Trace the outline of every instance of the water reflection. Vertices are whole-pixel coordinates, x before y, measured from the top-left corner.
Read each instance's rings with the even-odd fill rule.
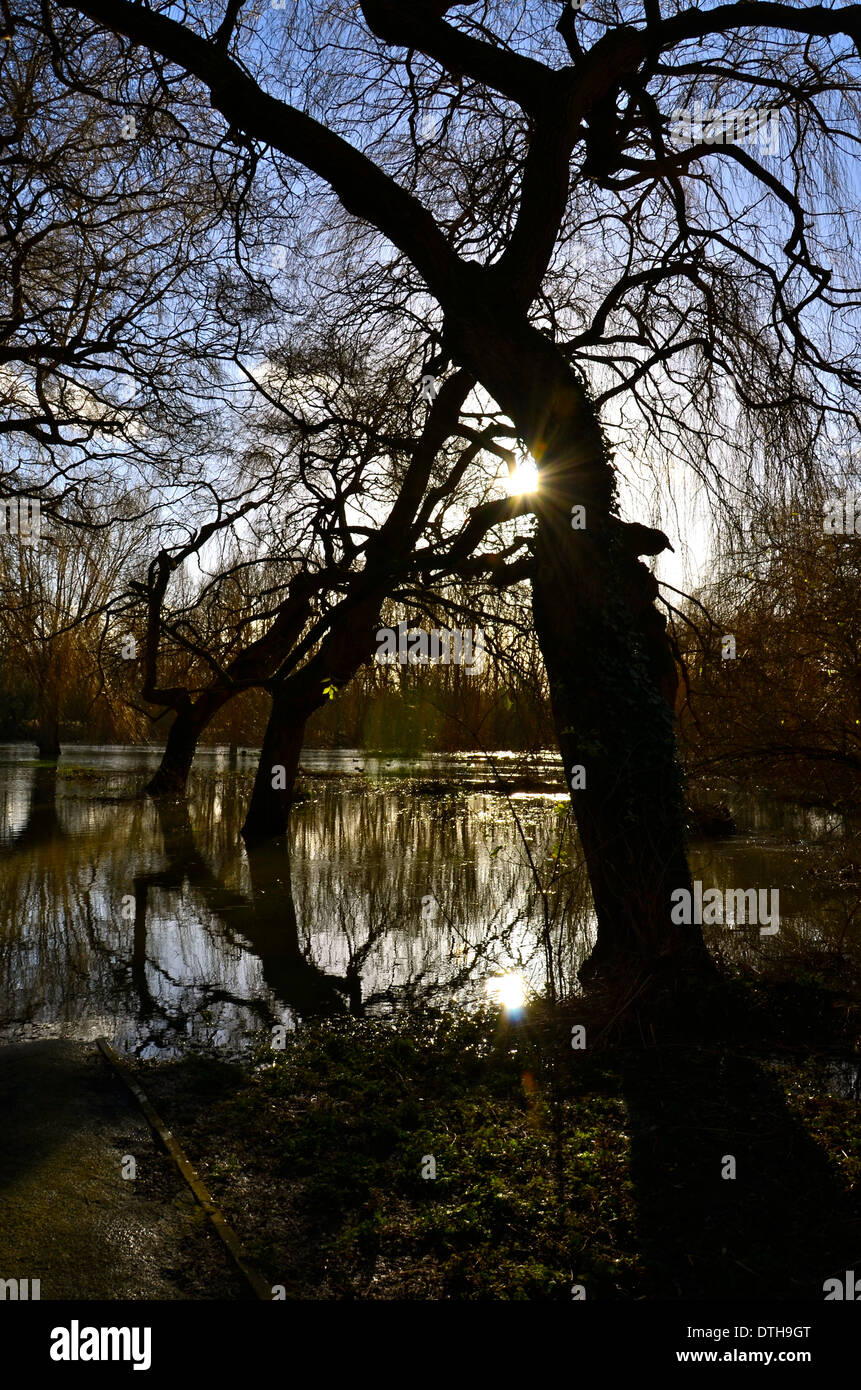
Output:
[[[296,811],[290,855],[282,843],[248,857],[239,839],[255,761],[240,754],[233,769],[225,753],[203,753],[186,803],[158,806],[138,795],[158,757],[152,750],[78,750],[66,754],[58,770],[34,767],[17,749],[0,750],[0,1037],[66,1036],[88,1039],[105,1032],[121,1050],[162,1057],[196,1045],[239,1051],[261,1030],[279,1023],[295,1028],[309,1014],[390,1010],[481,1001],[490,978],[516,978],[523,992],[570,989],[593,940],[591,905],[553,755],[529,761],[455,756],[408,762],[352,752],[306,754],[311,799]],[[710,943],[730,958],[768,959],[769,953],[857,944],[857,891],[822,885],[809,850],[818,825],[801,809],[734,806],[743,833],[729,841],[693,847],[692,871],[710,887],[779,887],[782,927],[777,937],[761,938],[756,929],[714,930]],[[828,820],[819,823],[819,838],[828,841],[838,829]],[[509,801],[496,789],[501,776],[513,794]]]
[[[282,843],[248,857],[238,837],[249,790],[248,777],[219,774],[217,757],[194,779],[188,804],[157,805],[134,796],[147,776],[146,759],[85,750],[90,768],[37,769],[20,759],[0,765],[0,991],[0,1037],[93,1036],[105,1031],[120,1048],[145,1056],[172,1055],[189,1044],[239,1050],[258,1030],[283,1022],[290,1028],[310,1013],[378,1011],[481,998],[484,978],[517,969],[539,989],[547,976],[549,943],[555,952],[549,969],[570,975],[588,948],[588,903],[581,874],[551,860],[560,822],[546,802],[520,808],[518,829],[498,794],[420,798],[410,785],[322,782],[296,816],[292,856]],[[532,877],[523,842],[552,885],[552,907],[545,903]],[[561,930],[564,916],[584,931]]]

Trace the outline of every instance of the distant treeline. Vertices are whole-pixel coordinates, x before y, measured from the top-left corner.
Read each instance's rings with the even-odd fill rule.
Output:
[[[678,703],[682,754],[688,773],[705,776],[754,777],[799,797],[830,804],[861,804],[861,631],[857,618],[861,554],[856,537],[828,534],[788,508],[773,508],[717,553],[716,567],[707,584],[674,615],[681,675]],[[314,747],[361,747],[403,752],[507,748],[522,751],[555,745],[545,670],[528,619],[528,596],[524,588],[493,608],[469,609],[462,593],[455,610],[384,605],[380,625],[393,628],[404,615],[413,628],[480,626],[486,649],[480,669],[456,664],[380,664],[370,659],[344,688],[335,689],[307,723],[305,744]],[[141,699],[141,660],[122,658],[122,642],[96,622],[81,621],[39,641],[22,605],[9,602],[0,621],[0,742],[34,741],[39,721],[58,724],[60,743],[164,743],[173,717]],[[205,729],[201,743],[260,747],[270,712],[270,695],[256,687],[226,702]],[[175,655],[162,663],[161,680],[194,689],[199,674]],[[144,643],[138,630],[136,658]]]
[[[481,672],[457,665],[385,666],[369,663],[344,690],[336,690],[308,724],[306,744],[316,747],[370,747],[394,751],[441,751],[505,747],[523,751],[552,744],[554,736],[545,676],[536,652],[517,651],[515,660],[507,661],[488,650]],[[100,690],[91,665],[71,661],[70,672],[80,667],[87,673],[63,682],[59,713],[61,743],[162,743],[170,725],[170,717],[152,723],[142,708],[135,709]],[[217,714],[201,739],[202,745],[227,744],[260,746],[271,704],[267,693],[254,689],[239,695]],[[0,669],[0,742],[34,741],[38,707],[37,693],[28,672],[7,661]]]
[[[703,775],[753,778],[799,800],[848,808],[861,804],[861,626],[858,621],[858,594],[861,587],[861,551],[856,537],[828,534],[820,524],[788,506],[755,518],[747,531],[721,553],[712,581],[699,592],[701,606],[689,605],[678,635],[686,666],[687,684],[680,697],[681,743],[688,771]]]

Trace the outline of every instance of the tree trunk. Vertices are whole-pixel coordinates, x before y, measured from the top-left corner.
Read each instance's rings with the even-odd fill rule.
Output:
[[[297,672],[274,684],[273,702],[263,744],[248,812],[242,832],[247,848],[251,848],[287,833],[305,728],[309,717],[327,700],[324,690],[331,681],[338,691],[345,687],[362,664],[371,658],[375,649],[375,634],[386,587],[361,577],[352,600],[341,612],[313,658]]]
[[[230,691],[213,691],[202,694],[193,705],[189,703],[179,710],[169,731],[165,749],[158,769],[146,787],[146,792],[153,797],[178,797],[184,795],[191,767],[200,735],[218,710],[232,696]]]
[[[248,812],[241,832],[249,850],[287,833],[305,728],[311,709],[296,702],[287,685],[276,688],[264,738]]]
[[[146,787],[147,792],[151,797],[181,796],[185,791],[200,731],[193,716],[193,706],[187,706],[178,712],[169,731],[165,749],[158,769]]]
[[[36,739],[38,760],[45,762],[58,762],[61,754],[61,748],[59,736],[59,721],[55,719],[45,723],[39,722]]]
[[[593,894],[598,927],[595,949],[582,972],[584,977],[622,965],[705,964],[707,959],[699,927],[671,923],[672,890],[692,888],[685,847],[685,808],[669,695],[674,676],[663,620],[651,604],[655,580],[609,527],[595,527],[595,534],[566,537],[543,515],[538,530],[533,601],[536,628],[548,673],[554,720]]]
[[[685,811],[672,710],[675,670],[663,619],[653,606],[658,584],[637,557],[617,516],[615,474],[596,413],[582,383],[553,344],[527,323],[514,321],[506,304],[485,300],[481,313],[450,322],[450,341],[460,360],[475,373],[511,417],[539,466],[533,607],[536,630],[549,678],[554,721],[592,890],[598,926],[596,945],[582,974],[630,966],[695,965],[706,970],[709,960],[699,928],[671,923],[672,890],[692,888],[685,847]]]
[[[59,700],[52,680],[49,676],[38,697],[35,737],[38,760],[46,762],[58,763],[61,753],[59,726]]]

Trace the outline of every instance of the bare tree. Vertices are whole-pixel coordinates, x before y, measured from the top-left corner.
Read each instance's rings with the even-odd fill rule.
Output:
[[[449,380],[436,399],[424,401],[392,357],[372,363],[363,350],[330,341],[267,368],[263,418],[247,424],[262,431],[248,454],[259,476],[264,442],[273,484],[263,500],[242,514],[242,541],[210,558],[206,582],[179,601],[170,597],[171,580],[194,555],[196,562],[218,527],[233,527],[238,518],[226,511],[175,550],[165,550],[154,560],[140,594],[147,601],[144,698],[176,711],[162,765],[149,789],[155,794],[174,794],[184,786],[197,738],[220,707],[240,691],[261,685],[273,695],[273,707],[246,829],[248,840],[265,838],[285,830],[306,720],[374,654],[381,603],[422,577],[425,588],[452,574],[491,576],[494,592],[527,576],[528,536],[505,524],[531,509],[531,498],[499,496],[499,470],[514,467],[514,455],[504,442],[511,426],[490,420],[479,429],[463,408],[473,384],[464,372]],[[195,659],[183,679],[159,677],[159,669],[174,673],[179,652]],[[482,555],[483,540],[509,532],[493,551]]]
[[[120,518],[123,510],[129,510],[129,500],[125,495],[108,508],[115,519],[109,527],[74,529],[55,526],[37,537],[6,536],[0,543],[0,612],[2,616],[2,646],[4,662],[29,684],[36,704],[34,735],[40,760],[57,762],[60,755],[61,723],[69,695],[79,689],[92,704],[105,687],[99,653],[105,620],[110,612],[129,560],[132,543],[141,534],[134,523],[124,527]]]
[[[224,140],[218,116],[189,110],[180,84],[166,84],[150,62],[135,62],[110,34],[90,44],[71,72],[40,2],[4,6],[5,41],[0,46],[0,142],[0,244],[5,264],[0,286],[0,491],[2,517],[6,645],[33,680],[40,706],[37,733],[41,755],[57,757],[62,680],[70,678],[69,653],[89,664],[97,620],[102,620],[101,672],[116,671],[121,614],[131,612],[128,585],[146,571],[146,555],[186,538],[188,525],[208,521],[219,479],[218,505],[236,515],[263,488],[248,478],[234,499],[221,482],[245,387],[232,365],[274,307],[265,285],[237,266],[239,241],[259,235],[260,208],[238,196],[251,177],[245,154]],[[15,536],[28,530],[28,549],[15,550]],[[77,592],[67,591],[67,579],[77,575]]]
[[[852,351],[831,328],[855,312],[855,267],[840,230],[854,214],[850,181],[840,180],[839,160],[856,138],[835,120],[836,100],[854,102],[859,31],[855,9],[741,3],[663,12],[657,4],[603,7],[579,18],[569,5],[439,4],[368,0],[359,7],[291,5],[277,33],[249,6],[191,6],[184,24],[148,4],[58,0],[55,12],[78,10],[199,81],[232,130],[271,155],[269,176],[292,188],[305,177],[319,208],[328,187],[352,220],[354,243],[340,263],[356,264],[421,317],[438,349],[431,369],[440,376],[451,362],[484,386],[541,467],[533,584],[535,621],[548,671],[563,762],[587,773],[571,793],[600,923],[594,965],[632,957],[651,962],[704,959],[696,931],[671,926],[670,893],[690,883],[683,843],[684,810],[672,726],[673,668],[653,579],[637,555],[658,553],[662,537],[618,524],[617,477],[600,419],[630,431],[632,412],[648,423],[663,448],[687,452],[712,485],[721,477],[720,439],[733,437],[753,467],[774,443],[799,443],[799,465],[811,467],[829,411],[854,419],[857,378]],[[787,178],[712,127],[679,141],[677,115],[699,101],[724,110],[733,83],[753,110],[779,105],[792,115]],[[824,205],[836,229],[827,247],[810,214]],[[596,304],[595,282],[610,264],[612,274]],[[587,265],[575,241],[590,230]]]
[[[686,660],[688,696],[683,714],[691,767],[705,775],[751,773],[793,792],[797,799],[820,799],[851,804],[857,800],[861,757],[861,641],[858,625],[859,538],[854,529],[855,492],[835,481],[830,492],[804,501],[770,499],[750,512],[731,545],[726,538],[716,557],[715,571],[697,593],[697,605],[687,604],[679,640]]]

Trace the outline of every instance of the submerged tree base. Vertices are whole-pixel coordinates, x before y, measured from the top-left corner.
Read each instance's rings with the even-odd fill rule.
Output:
[[[176,799],[185,797],[187,793],[188,773],[169,772],[160,768],[146,786],[145,791],[147,795],[155,799],[162,798]]]

